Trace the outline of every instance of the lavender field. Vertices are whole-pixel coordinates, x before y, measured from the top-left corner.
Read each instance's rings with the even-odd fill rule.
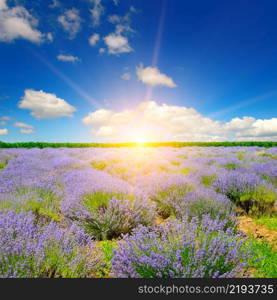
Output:
[[[160,147],[133,147],[129,148],[90,148],[0,149],[0,277],[141,277],[145,278],[156,277],[168,278],[183,277],[211,278],[226,277],[277,277],[276,235],[277,231],[277,148],[247,147],[186,147],[182,148]],[[254,230],[265,230],[265,235],[256,235]],[[249,228],[242,225],[248,220]]]

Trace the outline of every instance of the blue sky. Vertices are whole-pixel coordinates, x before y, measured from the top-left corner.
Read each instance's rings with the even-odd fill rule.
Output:
[[[276,1],[241,1],[130,0],[58,0],[0,0],[0,141],[42,141],[65,142],[116,141],[197,140],[277,140],[277,5]]]

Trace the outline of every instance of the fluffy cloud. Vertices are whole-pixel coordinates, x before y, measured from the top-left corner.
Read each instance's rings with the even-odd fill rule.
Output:
[[[100,23],[100,19],[104,12],[104,8],[101,3],[101,0],[91,0],[89,1],[93,3],[93,7],[90,11],[93,24],[94,27],[98,26]]]
[[[0,116],[0,120],[7,121],[11,120],[11,117],[7,116]]]
[[[105,48],[99,48],[99,53],[101,54],[105,53]]]
[[[268,119],[264,120],[260,119],[256,120],[255,118],[251,117],[246,117],[242,118],[235,118],[233,119],[229,122],[225,124],[225,128],[229,131],[234,133],[235,137],[239,139],[257,137],[255,138],[264,137],[275,137],[277,134],[277,118]]]
[[[11,42],[17,39],[23,39],[28,40],[34,43],[42,43],[45,37],[46,36],[36,29],[38,25],[37,19],[32,16],[25,8],[21,6],[17,6],[9,8],[6,0],[0,0],[0,41],[5,42]]]
[[[46,34],[46,37],[48,41],[52,42],[54,38],[52,32],[51,34],[50,32]]]
[[[127,81],[131,79],[131,77],[130,73],[126,72],[127,73],[123,73],[121,77],[123,80],[127,80]]]
[[[12,125],[14,125],[14,127],[16,127],[20,128],[20,133],[23,134],[34,134],[35,132],[34,127],[31,125],[24,123],[20,122],[16,122]]]
[[[69,39],[74,39],[79,31],[81,30],[81,24],[82,20],[79,14],[79,10],[75,9],[77,8],[73,8],[65,11],[64,14],[58,17],[58,21],[63,27],[64,31],[66,31],[69,35]]]
[[[250,117],[236,118],[224,123],[204,116],[192,108],[162,104],[160,105],[153,101],[142,103],[132,110],[124,110],[120,112],[115,112],[111,110],[101,109],[95,111],[88,114],[82,121],[86,125],[92,127],[92,134],[107,140],[118,141],[136,141],[140,139],[148,141],[213,141],[236,140],[277,140],[277,118],[263,120],[259,120]]]
[[[138,12],[137,11],[137,10],[134,6],[130,6],[130,11],[134,13]]]
[[[29,129],[33,128],[33,126],[25,123],[20,122],[16,122],[12,125],[14,125],[14,127],[25,128],[25,129]]]
[[[100,39],[100,38],[99,34],[95,33],[89,37],[89,43],[91,46],[95,46]]]
[[[81,60],[78,57],[70,55],[65,55],[61,54],[57,56],[57,59],[64,62],[77,62]]]
[[[136,31],[131,28],[131,16],[132,12],[130,9],[125,15],[121,16],[116,14],[108,16],[108,21],[113,24],[114,24],[115,28],[114,32],[111,33],[105,37],[103,39],[108,49],[108,53],[110,54],[114,54],[116,55],[122,53],[127,53],[133,51],[132,47],[129,44],[128,35],[135,32]]]
[[[53,0],[51,4],[48,6],[51,8],[56,8],[61,6],[61,3],[57,0]]]
[[[8,8],[7,3],[6,5],[7,0],[0,0],[0,10],[3,10]]]
[[[82,120],[85,125],[103,126],[108,123],[110,119],[113,115],[113,112],[108,110],[102,109],[97,110],[97,111],[90,113],[84,118]]]
[[[53,119],[61,117],[71,117],[76,109],[64,100],[58,97],[54,94],[46,93],[42,91],[38,91],[27,89],[22,99],[19,103],[19,108],[26,109],[30,109],[32,116],[38,119]]]
[[[119,15],[113,14],[115,15],[109,15],[108,17],[108,21],[113,24],[115,24],[121,22],[121,17]]]
[[[136,31],[130,26],[131,22],[131,12],[129,12],[122,16],[120,16],[115,14],[113,15],[109,15],[108,17],[108,21],[113,24],[115,25],[115,33],[118,35],[125,33],[127,34],[131,32],[131,33]]]
[[[20,133],[23,134],[34,134],[35,132],[33,128],[29,128],[31,129],[20,129]]]
[[[105,44],[106,44],[108,48],[108,52],[111,54],[115,54],[126,53],[133,51],[133,50],[130,46],[127,38],[119,34],[112,33],[105,37],[104,38]]]
[[[177,86],[171,78],[164,74],[159,71],[159,69],[152,67],[146,67],[144,68],[141,64],[137,69],[137,76],[139,80],[145,84],[153,86],[166,86],[172,88],[176,87]]]
[[[0,135],[8,135],[8,129],[6,128],[1,129],[0,127]]]

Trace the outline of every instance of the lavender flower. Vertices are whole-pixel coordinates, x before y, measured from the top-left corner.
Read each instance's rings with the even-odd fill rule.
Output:
[[[227,221],[217,219],[212,221],[209,216],[204,215],[201,222],[197,217],[192,218],[190,222],[186,217],[183,222],[173,221],[161,227],[151,228],[142,226],[133,231],[133,235],[125,236],[123,240],[119,242],[119,246],[114,251],[114,257],[112,261],[112,275],[116,277],[147,278],[184,278],[203,278],[236,277],[245,267],[245,263],[250,255],[249,249],[244,246],[244,241],[241,235],[237,234],[230,226],[226,232],[224,229]]]
[[[0,277],[83,277],[89,274],[93,264],[89,259],[89,253],[93,246],[91,238],[87,235],[77,226],[73,224],[70,228],[64,229],[60,228],[57,223],[53,222],[46,225],[35,224],[35,219],[34,215],[30,213],[26,214],[21,213],[17,214],[13,211],[2,211],[0,214]]]

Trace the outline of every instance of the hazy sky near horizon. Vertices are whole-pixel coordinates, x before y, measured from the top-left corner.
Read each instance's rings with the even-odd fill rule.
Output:
[[[0,140],[13,142],[20,141],[76,142],[111,141],[152,141],[269,140],[277,140],[277,2],[273,0],[235,0],[231,1],[213,0],[208,1],[164,0],[0,0]]]

